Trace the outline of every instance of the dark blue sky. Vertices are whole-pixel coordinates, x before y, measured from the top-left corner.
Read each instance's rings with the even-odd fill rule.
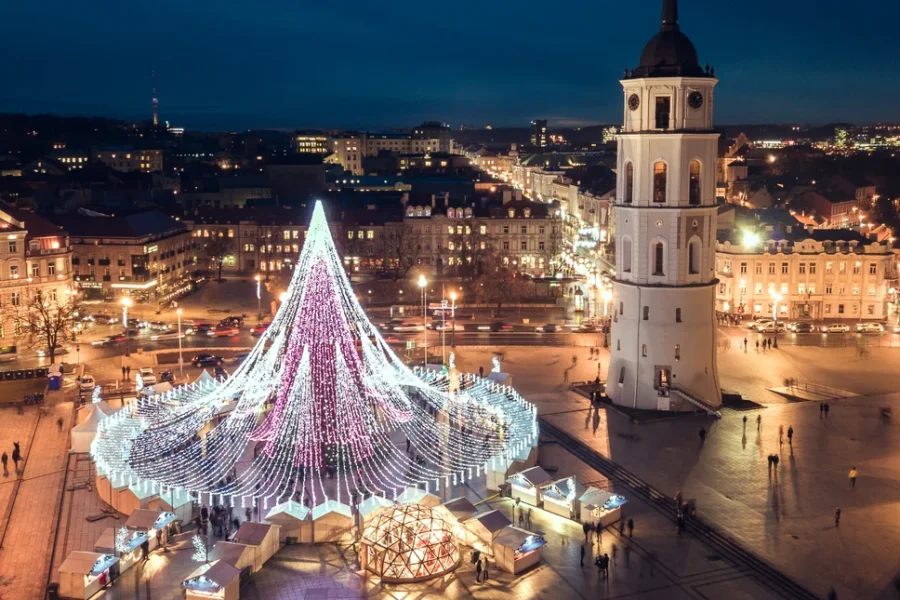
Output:
[[[431,2],[420,0],[313,2],[309,0],[85,0],[44,0],[40,2],[4,2],[0,14],[0,111],[49,112],[135,118],[150,116],[151,69],[157,69],[161,117],[190,128],[309,127],[384,127],[413,125],[424,119],[440,119],[454,124],[522,125],[532,118],[548,118],[552,125],[621,121],[621,93],[617,80],[625,66],[636,66],[644,44],[658,30],[662,0],[548,2],[544,0]],[[701,62],[714,65],[721,80],[717,94],[718,123],[809,122],[900,120],[900,52],[895,40],[900,4],[894,1],[764,0],[737,3],[680,0],[681,26],[697,46]]]

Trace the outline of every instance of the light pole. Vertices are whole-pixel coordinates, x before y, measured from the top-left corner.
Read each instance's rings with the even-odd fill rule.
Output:
[[[778,309],[778,304],[783,298],[781,294],[773,290],[771,293],[771,297],[773,300],[773,320],[777,323],[778,315],[777,316]]]
[[[125,338],[125,357],[130,356],[129,349],[128,321],[128,308],[132,305],[132,301],[128,296],[121,298],[121,302],[123,309],[123,322]]]
[[[427,369],[427,314],[426,295],[427,281],[424,275],[419,275],[418,284],[422,290],[423,308],[423,335],[424,365]]]
[[[183,366],[182,343],[182,334],[181,321],[182,309],[178,308],[176,312],[177,316],[178,330],[177,328],[179,351],[179,361],[178,359],[179,366],[180,376],[183,381]]]
[[[451,340],[451,348],[455,348],[455,304],[457,297],[456,291],[450,291],[451,307],[451,325],[452,329]]]
[[[259,274],[255,275],[256,287],[256,292],[258,308],[257,315],[258,322],[262,321],[261,320],[261,278]]]

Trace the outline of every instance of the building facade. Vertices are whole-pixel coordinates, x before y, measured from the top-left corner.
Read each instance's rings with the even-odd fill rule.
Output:
[[[292,143],[294,151],[299,154],[318,154],[325,155],[329,153],[328,135],[324,132],[320,131],[311,130],[309,131],[296,131],[293,136]]]
[[[549,144],[549,136],[547,126],[547,120],[543,119],[541,120],[532,120],[530,126],[530,145],[537,148],[546,148]]]
[[[34,214],[3,206],[0,209],[0,360],[15,357],[17,351],[21,354],[24,349],[22,345],[28,341],[21,338],[23,333],[22,326],[16,317],[17,311],[24,309],[33,297],[45,298],[52,302],[65,303],[66,294],[73,291],[72,266],[72,249],[67,232],[44,219]]]
[[[745,318],[767,317],[782,320],[883,320],[887,318],[897,284],[896,257],[888,244],[868,240],[849,230],[807,230],[800,228],[776,239],[764,237],[760,244],[736,238],[720,240],[716,247],[716,270],[719,281],[716,293],[716,310],[724,313],[741,315]]]
[[[693,44],[679,29],[676,0],[664,0],[661,31],[645,47],[639,65],[621,81],[624,93],[624,126],[618,138],[618,188],[614,209],[616,228],[616,275],[612,285],[614,314],[611,332],[611,360],[606,392],[614,403],[640,409],[687,411],[699,407],[713,411],[722,404],[716,364],[715,273],[716,196],[715,167],[719,134],[713,130],[713,90],[718,80],[700,67]]]
[[[163,168],[163,158],[162,151],[158,149],[109,148],[108,148],[96,150],[94,157],[99,161],[114,170],[125,172],[139,172],[146,173],[161,172]]]

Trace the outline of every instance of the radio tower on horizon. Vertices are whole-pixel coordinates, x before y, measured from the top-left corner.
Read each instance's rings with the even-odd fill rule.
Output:
[[[156,81],[155,68],[152,72],[152,96],[153,126],[157,128],[159,123],[158,118],[158,100],[156,86]]]

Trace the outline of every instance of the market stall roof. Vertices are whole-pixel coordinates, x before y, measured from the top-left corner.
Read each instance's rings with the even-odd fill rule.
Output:
[[[505,547],[510,548],[517,549],[527,542],[532,541],[538,543],[538,547],[546,544],[542,539],[543,533],[539,532],[533,532],[511,526],[503,529],[500,533],[494,540],[494,543],[499,544]]]
[[[89,574],[98,560],[104,555],[100,553],[85,551],[72,551],[64,561],[59,568],[59,572],[85,575]]]
[[[368,515],[374,511],[392,506],[394,503],[386,498],[377,495],[373,495],[357,505],[357,511],[364,516]]]
[[[498,532],[511,525],[511,521],[501,512],[497,510],[495,510],[481,514],[470,520],[470,521],[477,521],[488,531],[492,533]]]
[[[574,499],[581,499],[586,488],[581,484],[577,480],[573,475],[566,478],[558,480],[549,485],[545,488],[543,493],[545,497],[548,496],[561,501],[569,499],[570,493]]]
[[[203,576],[207,579],[213,582],[220,588],[224,588],[240,575],[240,571],[232,565],[223,560],[217,560],[209,564],[202,566],[193,572],[184,582],[184,587],[191,587],[191,581]]]
[[[584,504],[598,507],[615,508],[627,503],[627,498],[609,491],[588,486],[578,499]],[[615,506],[606,507],[607,503],[613,503]]]
[[[352,518],[352,508],[340,502],[333,500],[327,500],[327,501],[314,507],[312,511],[312,519],[316,520],[330,513],[334,512],[342,515],[348,518]]]
[[[150,499],[148,498],[156,497],[158,494],[152,491],[152,486],[147,486],[145,491],[144,486],[138,484],[133,485],[129,486],[129,490],[133,493],[135,497],[139,500]]]
[[[170,506],[176,508],[192,501],[191,496],[183,489],[178,488],[176,489],[171,489],[170,491],[158,494],[161,500]]]
[[[249,546],[223,541],[219,540],[208,553],[208,558],[211,562],[217,560],[228,563],[233,566],[239,561]]]
[[[433,501],[432,504],[436,504],[439,503],[439,499],[420,488],[416,487],[406,487],[405,489],[396,499],[396,504],[426,504],[423,501],[427,499]]]
[[[302,521],[307,519],[310,509],[303,505],[292,500],[288,500],[275,506],[270,510],[265,518],[267,520],[277,520],[294,519]]]
[[[113,409],[104,399],[98,402],[92,403],[92,406],[98,407],[100,411],[102,411],[104,415],[108,416],[113,414],[119,409]]]
[[[198,386],[203,385],[214,385],[216,382],[215,378],[204,368],[201,373],[198,377],[193,383]]]
[[[98,431],[100,423],[106,416],[98,404],[91,404],[88,415],[83,422],[73,427],[71,431],[76,432],[95,433]]]
[[[163,513],[157,510],[137,509],[132,512],[125,524],[126,527],[136,529],[149,529],[153,528],[157,520]]]
[[[524,471],[511,475],[508,481],[514,478],[522,478],[534,487],[541,487],[550,483],[553,481],[550,475],[539,466],[535,466]]]
[[[471,501],[464,497],[459,497],[448,501],[441,505],[445,509],[459,521],[465,521],[474,517],[478,514],[478,510]]]
[[[274,525],[268,524],[245,521],[241,525],[233,539],[235,543],[250,545],[260,545]]]

